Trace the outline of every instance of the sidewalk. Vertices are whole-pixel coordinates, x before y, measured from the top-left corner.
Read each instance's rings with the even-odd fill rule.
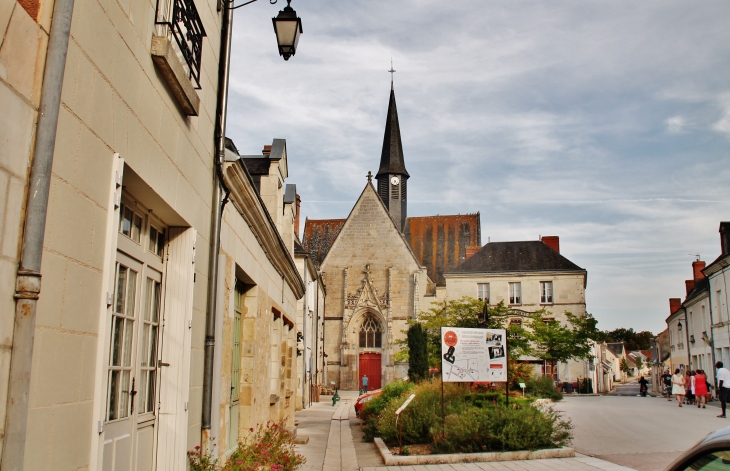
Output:
[[[300,471],[499,471],[632,471],[632,469],[592,457],[578,454],[573,458],[476,463],[406,466],[386,466],[373,444],[362,441],[362,433],[359,420],[355,415],[353,406],[358,395],[357,391],[339,391],[341,401],[333,408],[330,396],[322,396],[322,402],[314,403],[311,407],[296,413],[296,419],[299,423],[297,436],[309,436],[309,443],[296,446],[297,451],[306,457],[307,462]]]

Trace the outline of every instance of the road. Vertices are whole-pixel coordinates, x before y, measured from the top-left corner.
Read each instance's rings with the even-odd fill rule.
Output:
[[[676,400],[669,402],[663,397],[638,397],[638,385],[632,395],[629,385],[613,396],[568,397],[556,404],[557,409],[565,412],[573,421],[575,438],[573,444],[577,452],[596,457],[641,471],[661,471],[678,456],[710,432],[729,425],[729,420],[716,418],[720,409],[713,404],[704,409],[688,406],[678,407]]]

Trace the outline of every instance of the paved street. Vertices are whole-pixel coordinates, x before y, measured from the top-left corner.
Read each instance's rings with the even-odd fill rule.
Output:
[[[573,445],[577,452],[606,460],[641,471],[661,471],[684,451],[710,432],[730,424],[727,420],[717,418],[720,409],[713,403],[703,410],[690,406],[678,407],[676,400],[669,402],[665,398],[628,396],[568,397],[556,405],[573,420],[575,428],[575,439]]]

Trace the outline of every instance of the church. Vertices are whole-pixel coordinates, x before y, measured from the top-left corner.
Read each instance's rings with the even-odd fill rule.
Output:
[[[474,253],[481,245],[480,214],[408,217],[408,181],[410,176],[406,168],[400,131],[394,90],[391,82],[391,87],[380,164],[373,183],[370,171],[364,188],[346,219],[306,220],[302,245],[319,266],[327,287],[324,336],[325,382],[346,390],[358,390],[362,377],[367,374],[371,391],[407,375],[408,364],[394,361],[394,356],[399,350],[396,340],[404,338],[408,320],[415,317],[443,294],[446,282],[444,275],[467,259],[468,248]]]

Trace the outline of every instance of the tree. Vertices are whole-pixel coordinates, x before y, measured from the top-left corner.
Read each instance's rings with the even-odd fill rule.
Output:
[[[648,331],[636,332],[631,328],[618,328],[604,333],[607,342],[624,342],[626,350],[629,351],[646,350],[651,348],[650,339],[655,338],[654,334]]]
[[[625,359],[627,358],[622,358],[619,365],[621,372],[622,372],[628,376],[631,370],[627,360]]]
[[[638,356],[635,361],[636,367],[640,375],[642,373],[640,372],[644,369],[645,365],[641,356]]]
[[[420,324],[414,324],[409,327],[407,334],[407,338],[409,354],[409,365],[408,376],[412,381],[417,382],[422,380],[428,377],[429,364],[428,363],[427,335]]]
[[[525,330],[532,350],[532,355],[544,360],[554,360],[558,362],[566,362],[572,359],[584,359],[591,356],[592,342],[601,339],[601,332],[596,328],[597,322],[590,313],[583,316],[576,316],[566,311],[567,323],[563,324],[554,319],[544,319],[542,314],[537,314],[530,316],[529,328]]]

